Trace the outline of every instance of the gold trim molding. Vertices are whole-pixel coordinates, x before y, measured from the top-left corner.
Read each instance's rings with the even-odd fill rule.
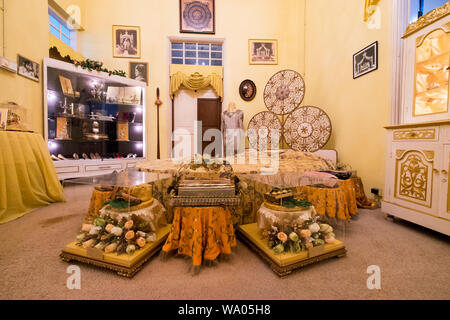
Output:
[[[431,11],[414,22],[409,25],[408,26],[402,38],[404,39],[418,31],[439,20],[450,14],[450,2],[448,2],[442,6]]]
[[[415,150],[411,149],[409,150],[397,149],[396,152],[396,159],[399,160],[403,158],[406,153],[421,153],[428,162],[434,162],[434,160],[435,152],[431,150]]]
[[[436,130],[435,128],[431,128],[429,129],[422,129],[402,130],[394,131],[394,140],[434,140],[436,137]]]

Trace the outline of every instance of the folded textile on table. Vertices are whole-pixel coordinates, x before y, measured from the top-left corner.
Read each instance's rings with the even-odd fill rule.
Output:
[[[155,232],[162,226],[167,224],[165,213],[166,210],[157,199],[153,199],[139,205],[135,208],[131,207],[129,211],[123,212],[112,209],[110,205],[104,206],[99,212],[101,217],[107,215],[114,219],[118,221],[122,220],[124,218],[128,220],[133,215],[140,217],[147,222],[148,222],[152,231]]]

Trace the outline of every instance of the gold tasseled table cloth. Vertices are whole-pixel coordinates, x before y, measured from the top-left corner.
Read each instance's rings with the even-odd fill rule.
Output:
[[[332,218],[336,218],[342,220],[350,220],[352,215],[357,214],[358,210],[356,200],[356,196],[355,183],[354,179],[350,179],[346,180],[339,180],[337,188],[329,188],[310,186],[297,187],[297,194],[301,197],[306,199],[313,204],[318,214]]]
[[[188,256],[192,258],[194,266],[200,266],[203,260],[213,261],[221,254],[230,255],[232,248],[236,246],[236,240],[230,212],[228,208],[224,207],[176,207],[174,210],[174,217],[171,232],[162,250],[167,253],[176,249],[179,254]]]
[[[64,201],[63,189],[59,181],[47,147],[41,135],[33,133],[8,131],[0,131],[0,224],[16,219],[36,209],[50,204],[51,203]]]

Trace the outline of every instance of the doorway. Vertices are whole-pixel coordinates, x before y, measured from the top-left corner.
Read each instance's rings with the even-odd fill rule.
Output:
[[[222,105],[220,99],[206,98],[197,98],[197,120],[202,122],[202,138],[205,132],[210,129],[214,129],[221,130],[222,110]],[[201,155],[204,151],[209,144],[214,143],[216,138],[213,138],[213,141],[202,141],[202,146]],[[222,147],[222,139],[219,140],[220,144],[219,153],[221,153]],[[215,149],[211,154],[212,158],[216,156]]]

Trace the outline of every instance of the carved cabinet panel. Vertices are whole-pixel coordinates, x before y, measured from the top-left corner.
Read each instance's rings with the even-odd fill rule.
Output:
[[[437,155],[435,150],[424,150],[420,148],[415,149],[395,149],[395,177],[394,198],[403,201],[410,203],[407,205],[418,205],[422,207],[431,209],[433,205],[433,184],[435,169],[436,157]]]

